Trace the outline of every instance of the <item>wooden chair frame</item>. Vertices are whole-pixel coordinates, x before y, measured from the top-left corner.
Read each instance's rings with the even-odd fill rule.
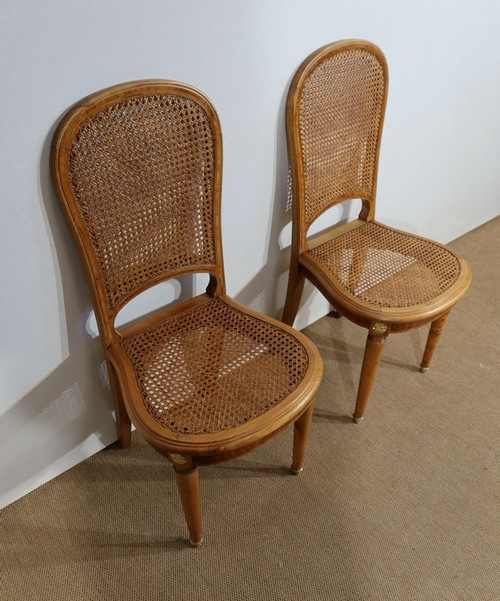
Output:
[[[293,191],[293,226],[289,280],[282,321],[292,325],[298,310],[306,277],[318,288],[338,313],[368,330],[354,414],[355,423],[363,418],[388,334],[402,332],[430,324],[430,330],[421,365],[421,371],[427,370],[451,309],[469,287],[471,276],[470,265],[456,253],[444,245],[379,224],[375,220],[376,189],[382,128],[386,109],[388,73],[386,60],[381,50],[374,44],[361,40],[345,40],[324,46],[307,57],[296,72],[289,89],[286,110],[287,139]],[[436,273],[447,269],[446,264],[453,265],[453,281],[443,284],[435,293],[405,303],[400,291],[394,294],[398,301],[393,304],[368,300],[356,292],[356,284],[369,270],[367,257],[374,254],[374,246],[366,240],[369,227],[381,238],[388,238],[390,243],[380,242],[380,248],[403,257],[401,247],[409,245],[422,255],[430,252],[436,265],[422,266],[424,284],[435,285]],[[354,199],[363,201],[358,219],[329,229],[317,235],[309,235],[310,228],[317,218],[335,205]],[[351,257],[347,275],[333,265],[332,250],[333,246]],[[336,151],[342,154],[343,163],[337,162],[338,171],[324,167]],[[344,113],[336,119],[337,102],[342,103]],[[393,279],[390,274],[384,277],[384,285],[389,289]],[[380,285],[382,278],[374,274],[373,288]],[[406,285],[418,288],[408,274]],[[423,265],[416,255],[410,259],[416,265]],[[349,239],[348,246],[342,249],[343,239]]]
[[[302,468],[315,395],[322,376],[322,361],[316,348],[305,336],[278,321],[240,305],[226,295],[221,236],[222,138],[218,116],[208,97],[189,85],[165,80],[146,80],[117,85],[89,96],[73,106],[63,118],[53,138],[51,161],[54,184],[83,260],[111,381],[119,439],[124,447],[131,443],[131,421],[149,444],[173,464],[191,542],[196,547],[202,540],[198,466],[218,463],[250,452],[294,423],[292,471],[299,472]],[[206,292],[122,327],[116,325],[117,315],[129,301],[157,283],[199,272],[210,275]],[[222,400],[210,397],[207,388],[217,389],[229,372],[235,383],[240,372],[248,379],[250,409],[232,397],[237,393],[231,390]],[[175,347],[175,356],[161,374],[149,375],[153,368],[158,370],[159,358]],[[268,382],[275,382],[285,390],[278,397]],[[288,361],[288,349],[296,354],[298,367]],[[202,240],[185,243],[191,230]],[[183,394],[170,401],[174,384]],[[175,370],[187,376],[172,382]],[[139,242],[150,243],[154,250],[140,248]],[[149,390],[160,379],[160,393]],[[176,427],[176,419],[182,419],[189,425]],[[251,349],[245,353],[240,348],[240,340]],[[169,249],[177,243],[182,248],[175,253]],[[205,414],[210,417],[211,425],[204,427]],[[138,121],[149,131],[144,136]]]

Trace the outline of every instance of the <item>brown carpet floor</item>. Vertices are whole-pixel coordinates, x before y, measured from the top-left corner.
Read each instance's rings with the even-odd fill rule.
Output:
[[[323,318],[305,330],[323,353],[326,373],[319,394],[303,473],[294,477],[287,470],[291,457],[291,430],[241,460],[201,470],[205,542],[199,550],[189,547],[172,471],[136,434],[130,449],[106,449],[0,512],[0,599],[7,601],[201,600],[422,601],[499,601],[500,595],[499,391],[500,387],[500,217],[451,244],[473,263],[473,286],[452,313],[430,372],[421,375],[417,370],[427,331],[390,336],[364,422],[356,426],[350,421],[366,332],[343,319]]]

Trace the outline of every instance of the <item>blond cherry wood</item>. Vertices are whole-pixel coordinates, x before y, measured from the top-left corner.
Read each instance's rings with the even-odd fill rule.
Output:
[[[294,423],[292,471],[302,468],[315,395],[322,377],[322,360],[317,350],[305,336],[287,325],[242,306],[226,295],[221,238],[222,135],[216,111],[206,96],[187,84],[161,80],[147,80],[121,84],[87,97],[71,108],[62,120],[53,138],[51,161],[54,184],[84,264],[109,372],[116,413],[118,436],[123,446],[130,444],[131,422],[148,443],[173,465],[191,543],[197,547],[202,541],[201,512],[198,466],[214,464],[246,454]],[[199,272],[210,275],[205,293],[172,305],[123,327],[115,326],[117,314],[131,300],[155,284]]]
[[[428,368],[451,308],[459,301],[470,285],[471,273],[469,263],[448,247],[428,239],[388,227],[375,221],[376,190],[381,136],[387,100],[388,69],[384,55],[375,44],[361,40],[345,40],[324,46],[307,57],[295,73],[287,96],[286,125],[293,194],[292,243],[288,289],[282,318],[285,323],[292,325],[299,307],[306,277],[318,288],[338,313],[368,330],[354,414],[356,423],[363,417],[388,335],[431,324],[428,339],[421,366],[422,372]],[[330,208],[340,203],[356,199],[362,202],[359,218],[347,223],[334,225],[318,235],[309,235],[311,225]]]

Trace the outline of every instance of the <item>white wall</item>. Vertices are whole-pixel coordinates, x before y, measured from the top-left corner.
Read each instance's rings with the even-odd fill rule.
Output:
[[[207,93],[217,107],[223,127],[225,163],[223,201],[223,224],[228,291],[237,299],[270,314],[279,315],[284,298],[290,229],[286,203],[287,169],[283,121],[284,96],[293,71],[307,54],[325,43],[347,37],[363,37],[378,43],[387,55],[391,76],[388,110],[382,149],[378,214],[379,220],[446,242],[496,216],[499,212],[500,67],[500,4],[495,0],[423,0],[416,2],[401,0],[106,0],[3,0],[0,28],[1,202],[0,295],[0,508],[115,440],[115,430],[98,339],[88,333],[89,303],[79,262],[53,193],[48,174],[48,147],[56,122],[69,105],[89,93],[118,82],[149,77],[176,79],[195,85]],[[328,311],[324,300],[309,288],[296,325],[303,327]]]

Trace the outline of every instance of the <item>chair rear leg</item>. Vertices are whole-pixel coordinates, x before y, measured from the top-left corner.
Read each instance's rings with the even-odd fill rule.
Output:
[[[314,408],[314,402],[311,402],[307,410],[303,413],[301,417],[296,420],[294,424],[293,449],[293,456],[291,469],[296,474],[302,472],[305,453],[313,414]]]
[[[120,385],[115,370],[109,361],[106,361],[107,365],[115,412],[115,416],[116,422],[118,439],[122,448],[128,447],[131,443],[131,424],[130,419],[126,410]]]
[[[420,370],[423,373],[429,369],[431,361],[449,315],[450,311],[448,311],[437,319],[431,323],[426,345],[421,363]]]
[[[189,534],[189,538],[191,545],[196,547],[201,545],[203,541],[201,519],[201,503],[199,481],[198,468],[187,461],[185,464],[175,464],[174,467],[178,489]]]
[[[283,322],[288,325],[293,325],[300,303],[305,281],[305,275],[299,270],[298,266],[290,269],[287,292],[282,318]]]
[[[388,333],[388,328],[383,324],[376,324],[370,330],[367,338],[362,366],[358,388],[355,410],[353,417],[355,423],[359,423],[363,418],[365,411],[384,349]],[[377,331],[377,325],[379,329],[384,331]]]

